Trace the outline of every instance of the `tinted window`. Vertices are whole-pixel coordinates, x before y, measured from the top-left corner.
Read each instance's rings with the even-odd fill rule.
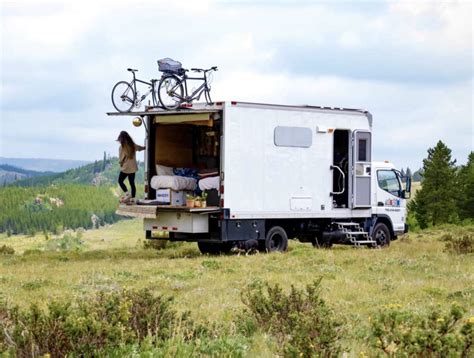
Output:
[[[380,188],[388,192],[393,195],[397,196],[401,196],[401,188],[400,183],[398,177],[394,171],[390,170],[378,170],[377,173],[378,184]]]
[[[367,140],[365,139],[359,139],[358,148],[358,161],[367,161]]]
[[[312,145],[312,132],[310,128],[298,127],[286,127],[280,126],[275,128],[274,133],[274,142],[276,146],[293,147],[300,147],[307,148]]]

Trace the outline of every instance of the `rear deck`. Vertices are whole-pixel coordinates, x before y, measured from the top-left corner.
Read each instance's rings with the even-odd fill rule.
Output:
[[[178,212],[182,213],[205,214],[218,212],[221,210],[220,207],[213,206],[204,208],[192,208],[184,206],[160,205],[127,205],[121,204],[116,211],[116,214],[122,216],[145,218],[150,219],[156,219],[160,212]]]

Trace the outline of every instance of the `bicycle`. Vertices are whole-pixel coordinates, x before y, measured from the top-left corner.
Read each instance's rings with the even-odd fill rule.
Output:
[[[139,108],[141,104],[151,92],[152,95],[153,104],[156,108],[157,104],[155,87],[158,80],[156,79],[151,79],[150,82],[147,82],[136,78],[135,73],[139,70],[128,68],[127,71],[131,72],[133,76],[133,80],[129,82],[125,81],[120,81],[113,87],[111,96],[113,105],[119,112],[128,112],[134,107]],[[137,90],[136,82],[142,83],[149,86],[148,92],[140,96],[140,94]]]
[[[204,94],[207,104],[212,104],[210,93],[210,86],[209,71],[217,71],[217,66],[214,66],[208,69],[190,68],[194,72],[203,73],[203,77],[190,77],[185,73],[189,71],[180,67],[180,63],[175,70],[162,69],[163,67],[159,60],[158,62],[160,71],[164,72],[158,86],[158,98],[160,103],[163,108],[170,110],[178,108],[181,104],[185,102],[189,103],[196,99],[199,100],[202,94]],[[187,80],[200,80],[204,82],[189,95],[188,92]]]

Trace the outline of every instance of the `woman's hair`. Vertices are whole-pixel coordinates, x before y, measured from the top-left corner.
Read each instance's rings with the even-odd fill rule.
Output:
[[[130,159],[134,157],[135,155],[135,144],[133,140],[129,134],[125,131],[121,131],[117,139],[117,140],[121,145],[125,152],[126,156]]]

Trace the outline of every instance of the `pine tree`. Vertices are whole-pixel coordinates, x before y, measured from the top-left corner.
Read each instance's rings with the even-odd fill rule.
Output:
[[[468,160],[466,165],[462,166],[458,174],[458,181],[459,193],[457,201],[457,205],[459,210],[459,216],[463,219],[467,219],[469,218],[474,219],[474,152],[471,152],[468,156]]]
[[[416,218],[421,228],[425,228],[431,225],[436,225],[455,221],[457,217],[456,195],[456,178],[455,174],[456,170],[455,164],[456,160],[451,160],[451,150],[440,140],[435,147],[428,149],[428,157],[423,160],[423,181],[422,188],[417,192],[413,201],[410,205],[410,209],[414,210]]]
[[[412,177],[412,173],[409,167],[407,167],[405,175],[407,177]]]
[[[103,160],[102,167],[102,171],[104,171],[106,167],[106,153],[104,150]]]

